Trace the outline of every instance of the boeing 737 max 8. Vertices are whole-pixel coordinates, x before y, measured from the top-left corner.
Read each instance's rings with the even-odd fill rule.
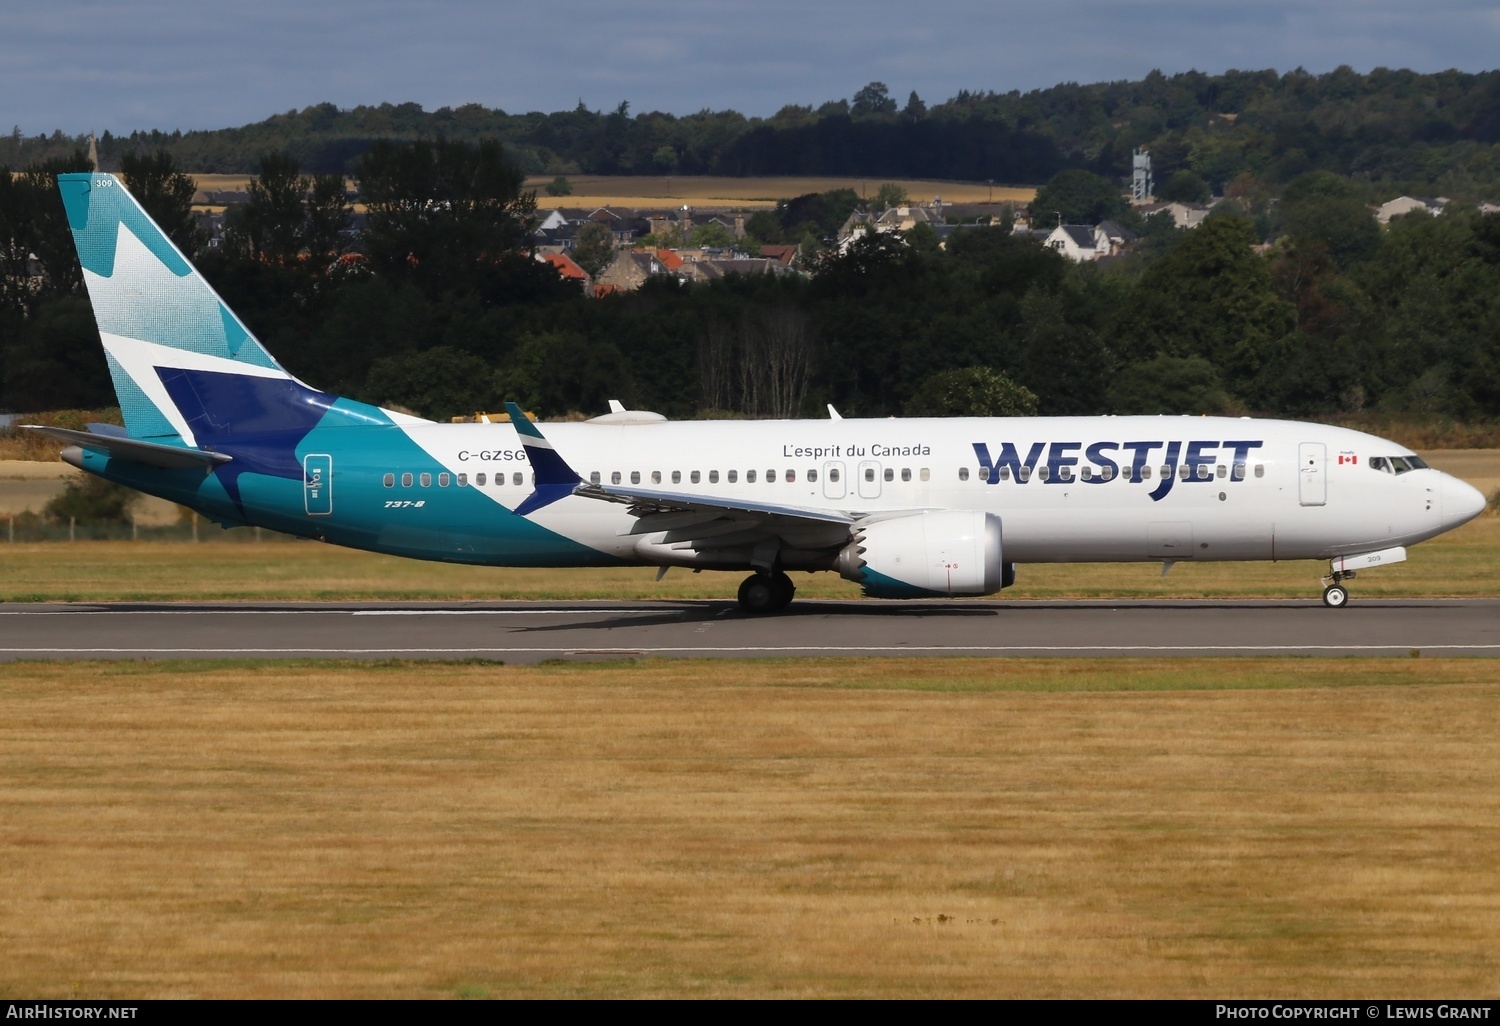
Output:
[[[37,428],[69,444],[62,458],[88,472],[181,504],[228,526],[251,524],[381,553],[470,564],[549,567],[626,564],[750,571],[738,599],[749,613],[783,609],[795,592],[787,571],[835,571],[877,597],[989,595],[1013,582],[1016,564],[1099,561],[1331,559],[1323,601],[1340,607],[1354,571],[1404,560],[1405,547],[1461,525],[1483,510],[1484,496],[1395,443],[1348,429],[1294,422],[1223,418],[1137,417],[670,422],[654,414],[619,410],[584,423],[533,425],[512,404],[510,423],[438,424],[316,390],[282,369],[112,175],[60,175],[59,183],[126,427]]]

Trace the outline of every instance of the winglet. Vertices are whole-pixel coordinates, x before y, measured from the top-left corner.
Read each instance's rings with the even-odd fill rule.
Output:
[[[531,422],[517,404],[508,400],[505,405],[511,421],[524,447],[535,476],[535,491],[513,510],[517,515],[524,516],[572,494],[583,482],[579,476],[554,449],[535,424]]]

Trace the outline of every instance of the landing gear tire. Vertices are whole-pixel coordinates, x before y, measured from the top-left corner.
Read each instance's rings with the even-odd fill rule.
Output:
[[[774,574],[756,573],[745,579],[738,590],[738,602],[742,610],[749,615],[763,615],[784,610],[795,594],[795,586],[786,574],[778,572]]]
[[[772,576],[773,602],[773,608],[777,611],[784,610],[792,601],[796,591],[796,587],[788,576],[782,572],[778,572]]]
[[[1323,603],[1329,608],[1341,608],[1347,605],[1349,597],[1346,589],[1338,584],[1331,584],[1325,588],[1323,595]]]

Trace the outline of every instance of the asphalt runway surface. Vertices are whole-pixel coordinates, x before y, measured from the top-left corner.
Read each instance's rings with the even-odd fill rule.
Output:
[[[1413,650],[1435,655],[1500,656],[1500,599],[1400,600],[1357,599],[1343,609],[1326,609],[1318,599],[1271,601],[797,601],[782,615],[751,618],[724,601],[584,602],[154,604],[132,603],[0,604],[0,659],[183,658],[495,659],[520,665],[545,660],[637,657],[984,656],[1407,655]]]

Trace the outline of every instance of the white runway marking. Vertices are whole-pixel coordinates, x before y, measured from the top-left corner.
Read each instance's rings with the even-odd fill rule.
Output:
[[[415,610],[290,609],[284,610],[207,609],[197,610],[147,609],[88,609],[0,611],[0,616],[48,616],[71,615],[213,616],[220,615],[252,616],[321,615],[384,616],[464,616],[594,614],[632,614],[639,615],[660,611],[653,609],[606,609],[584,608],[451,610],[447,609]]]
[[[1500,651],[1500,644],[1402,644],[1372,645],[1153,646],[1149,645],[1039,646],[1018,645],[1008,646],[673,646],[630,648],[628,654],[848,653],[853,654],[952,653],[1037,653],[1041,652],[1162,653],[1391,652],[1405,654],[1415,649],[1423,652],[1444,651]],[[314,648],[294,646],[279,648],[115,648],[0,648],[0,655],[37,654],[168,655],[264,655],[268,654],[327,655],[449,655],[562,653],[576,655],[618,655],[626,651],[619,648],[593,649],[570,646],[528,647],[402,648]]]

